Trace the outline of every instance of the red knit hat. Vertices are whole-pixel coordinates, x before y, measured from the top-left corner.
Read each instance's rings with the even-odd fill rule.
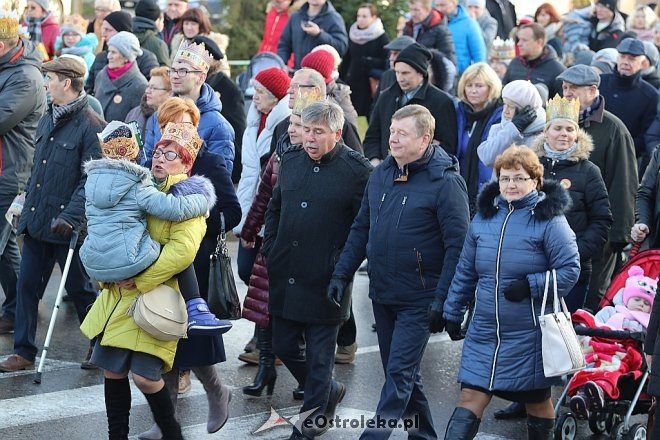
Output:
[[[332,82],[332,71],[333,71],[335,62],[332,54],[325,50],[316,50],[318,51],[311,52],[304,57],[301,62],[301,67],[313,69],[318,72],[324,77],[326,84]]]
[[[283,70],[277,67],[273,67],[260,71],[253,79],[258,82],[279,100],[286,96],[291,80],[287,73]]]

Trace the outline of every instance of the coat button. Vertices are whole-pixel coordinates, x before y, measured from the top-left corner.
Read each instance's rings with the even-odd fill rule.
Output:
[[[293,278],[289,278],[288,283],[292,285],[295,284],[295,279]]]
[[[53,141],[54,141],[54,137],[52,137],[48,140]]]
[[[299,244],[298,241],[293,241],[292,245],[295,247],[298,247]]]
[[[35,208],[33,207],[29,210],[33,212],[34,210],[35,212]]]
[[[45,159],[41,162],[44,164],[48,163],[47,162]]]
[[[320,170],[321,169],[317,166],[316,165],[313,169],[314,174],[315,173],[318,173]]]
[[[41,185],[38,183],[36,185],[37,188],[40,188]]]
[[[307,202],[302,202],[300,205],[303,209],[307,207],[308,206]]]
[[[60,205],[60,209],[64,209],[65,206],[64,205]]]

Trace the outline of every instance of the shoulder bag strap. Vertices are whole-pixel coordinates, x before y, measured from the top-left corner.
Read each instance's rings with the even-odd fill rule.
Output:
[[[542,306],[540,315],[542,316],[545,315],[545,309],[547,301],[548,294],[550,281],[550,271],[546,271],[545,284],[543,297],[542,302]]]

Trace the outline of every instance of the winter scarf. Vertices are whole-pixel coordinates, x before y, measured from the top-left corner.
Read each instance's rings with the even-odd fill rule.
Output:
[[[362,29],[358,28],[357,23],[352,24],[349,30],[349,36],[350,40],[359,45],[363,45],[380,37],[385,31],[381,19],[377,18],[373,23],[366,28]]]
[[[94,49],[92,46],[86,45],[79,45],[81,46],[75,45],[77,46],[69,47],[62,47],[61,52],[62,54],[66,54],[75,55],[80,57],[84,57],[87,53],[89,53]]]
[[[77,98],[69,103],[62,105],[52,104],[52,113],[53,121],[54,125],[57,125],[58,121],[77,110],[82,101],[87,97],[86,92],[83,90]]]
[[[132,26],[132,33],[140,33],[144,32],[148,30],[153,30],[159,32],[155,21],[144,17],[139,17],[135,16],[137,17],[133,17]]]
[[[571,147],[566,150],[562,151],[556,151],[551,148],[546,141],[543,146],[544,150],[546,156],[552,160],[568,160],[578,148],[578,143],[574,142]]]
[[[50,12],[42,17],[26,17],[26,21],[28,25],[28,32],[30,36],[30,40],[35,44],[42,42],[42,23],[47,20],[50,16]]]
[[[580,112],[579,121],[579,125],[582,125],[593,113],[595,111],[599,108],[601,103],[601,98],[599,94],[594,100],[590,106],[584,110]]]
[[[464,106],[467,119],[467,123],[465,127],[468,131],[469,140],[466,147],[464,163],[470,164],[469,169],[465,169],[465,177],[470,202],[475,200],[479,190],[480,174],[479,163],[480,161],[477,154],[477,147],[481,144],[484,130],[487,124],[490,115],[498,104],[498,100],[494,100],[483,109],[479,111],[475,111],[468,105]]]
[[[112,68],[108,67],[107,70],[107,74],[110,80],[114,81],[130,70],[135,61],[124,64],[125,65],[119,68]]]

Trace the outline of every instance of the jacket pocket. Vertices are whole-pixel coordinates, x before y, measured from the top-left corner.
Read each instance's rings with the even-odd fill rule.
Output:
[[[74,152],[76,145],[73,143],[64,141],[56,141],[52,143],[53,153],[52,157],[54,162],[61,165],[71,165],[73,161]]]

